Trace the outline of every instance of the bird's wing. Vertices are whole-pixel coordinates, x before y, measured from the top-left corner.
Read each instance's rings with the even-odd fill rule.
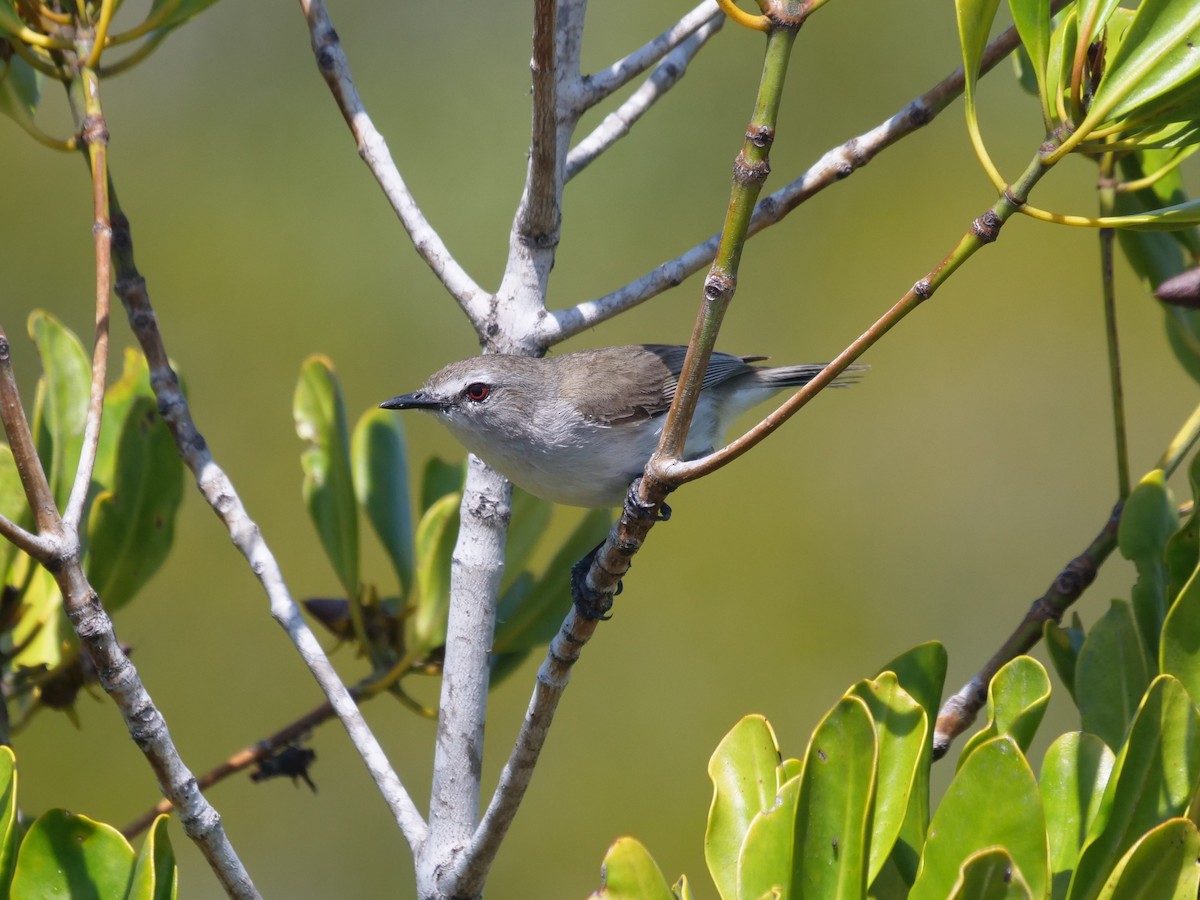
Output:
[[[730,354],[714,351],[711,356],[702,384],[702,390],[708,389],[744,373],[752,368],[748,363],[764,360],[764,356],[741,357]],[[674,396],[687,350],[687,346],[669,345],[644,345],[645,349],[659,358],[669,371],[669,375],[663,384],[662,407],[663,413],[668,408]]]

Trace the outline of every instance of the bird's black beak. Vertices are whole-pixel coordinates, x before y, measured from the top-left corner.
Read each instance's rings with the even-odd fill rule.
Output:
[[[436,410],[444,408],[445,404],[441,401],[431,397],[423,391],[418,391],[397,396],[385,401],[380,404],[380,408],[401,410],[408,409],[417,409]]]

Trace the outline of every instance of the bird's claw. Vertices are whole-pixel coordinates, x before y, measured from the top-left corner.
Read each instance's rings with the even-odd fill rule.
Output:
[[[664,502],[657,505],[647,503],[641,499],[638,488],[642,477],[638,476],[631,484],[628,490],[624,507],[627,514],[634,519],[652,519],[656,522],[665,522],[671,518],[672,511],[669,505]]]
[[[618,581],[614,593],[602,593],[588,586],[587,577],[598,552],[603,545],[603,542],[574,564],[571,571],[571,589],[573,601],[577,611],[584,619],[605,621],[611,618],[610,610],[614,596],[619,595],[623,589],[623,583]]]

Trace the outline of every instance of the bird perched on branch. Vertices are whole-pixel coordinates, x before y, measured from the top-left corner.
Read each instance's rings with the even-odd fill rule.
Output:
[[[569,505],[598,508],[618,506],[658,444],[687,350],[684,346],[646,344],[578,351],[542,358],[508,355],[484,355],[452,363],[430,376],[421,390],[388,399],[380,406],[389,409],[420,409],[435,413],[466,448],[523,489],[546,500]],[[823,363],[776,367],[750,365],[766,357],[745,357],[713,352],[684,448],[684,459],[699,458],[720,446],[724,435],[738,415],[784,389],[805,385],[824,368]],[[854,378],[835,379],[832,386],[842,386]],[[851,367],[846,373],[860,372],[863,367]]]

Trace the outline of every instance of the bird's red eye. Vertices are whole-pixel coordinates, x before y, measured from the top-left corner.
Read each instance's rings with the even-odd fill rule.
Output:
[[[466,398],[474,402],[482,402],[490,395],[491,389],[488,384],[480,382],[476,382],[468,385],[465,389],[464,394]]]

